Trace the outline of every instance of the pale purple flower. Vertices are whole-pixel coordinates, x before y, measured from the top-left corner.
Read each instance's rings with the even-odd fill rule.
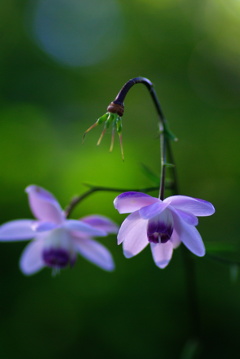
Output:
[[[197,216],[210,216],[216,211],[211,203],[203,200],[181,195],[172,196],[162,200],[140,192],[126,192],[119,195],[114,201],[115,208],[121,213],[131,213],[124,221],[121,226],[118,235],[118,244],[123,243],[123,249],[125,257],[129,258],[136,255],[140,252],[150,243],[152,253],[154,261],[158,267],[162,268],[166,267],[171,259],[173,251],[182,242],[191,252],[200,257],[205,255],[205,248],[201,237],[198,231],[195,227],[198,223]]]
[[[93,236],[105,236],[109,233],[117,233],[117,226],[110,220],[104,216],[94,215],[88,216],[78,220],[66,219],[65,214],[58,202],[52,194],[44,189],[34,185],[26,187],[30,207],[37,220],[26,219],[11,221],[0,226],[0,241],[18,241],[22,240],[33,239],[24,250],[20,260],[20,267],[23,273],[27,275],[33,274],[41,269],[45,266],[58,270],[68,265],[73,266],[79,253],[88,260],[105,270],[110,271],[114,270],[114,263],[110,252],[101,244],[92,239]]]

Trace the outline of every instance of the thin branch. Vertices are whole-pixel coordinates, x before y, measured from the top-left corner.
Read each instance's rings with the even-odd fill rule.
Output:
[[[93,193],[102,191],[105,192],[118,192],[118,193],[131,191],[138,192],[149,192],[158,190],[158,187],[149,187],[141,189],[135,190],[137,189],[119,188],[112,188],[100,186],[94,186],[87,184],[85,185],[91,188],[90,189],[79,196],[73,198],[67,207],[66,207],[65,211],[66,219],[70,215],[76,206],[83,200],[88,197]]]

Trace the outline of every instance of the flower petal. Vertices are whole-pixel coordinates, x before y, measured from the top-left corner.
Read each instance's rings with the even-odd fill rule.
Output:
[[[177,196],[172,196],[165,199],[164,202],[169,204],[175,208],[181,210],[185,212],[188,212],[196,216],[207,216],[211,215],[215,212],[215,208],[214,207],[210,202],[200,199],[189,197],[188,196],[176,195]]]
[[[81,239],[74,238],[74,240],[76,247],[77,251],[88,260],[98,266],[107,271],[112,271],[115,267],[113,259],[111,254],[106,247],[96,241],[95,241],[91,239]]]
[[[85,234],[83,235],[94,236],[105,236],[108,234],[103,230],[101,230],[79,220],[66,220],[64,224],[64,228],[76,232],[76,236],[78,231],[79,232],[78,235]]]
[[[150,205],[144,207],[139,210],[139,212],[140,216],[144,219],[149,219],[158,215],[165,209],[170,205],[166,203],[165,203],[160,200],[158,200],[158,201]]]
[[[51,222],[43,222],[37,221],[32,225],[32,229],[37,232],[42,232],[52,230],[57,228],[58,226],[58,225]]]
[[[130,213],[138,210],[141,208],[149,205],[159,201],[160,200],[144,193],[138,192],[125,192],[116,197],[114,201],[114,205],[116,209],[117,209],[119,213]]]
[[[169,241],[165,243],[161,243],[155,244],[156,243],[151,243],[151,249],[154,261],[157,266],[163,269],[164,268],[166,267],[171,259],[173,251],[173,244],[170,242],[172,241]]]
[[[44,221],[52,222],[57,223],[62,223],[64,219],[64,215],[62,210],[58,202],[52,194],[44,189],[35,185],[31,185],[26,188],[26,193],[27,191],[30,206],[33,213],[37,219]]]
[[[24,220],[16,220],[8,222],[0,226],[0,241],[14,241],[32,239],[36,234],[32,227],[38,221],[32,220],[27,220],[22,219]]]
[[[147,225],[148,221],[144,220],[140,217],[138,212],[134,212],[125,219],[120,228],[118,235],[118,244],[123,243],[123,249],[125,257],[129,258],[137,254],[145,248],[149,242],[148,243],[147,230]]]
[[[172,212],[174,210],[181,218],[182,219],[187,223],[194,226],[198,225],[198,218],[192,214],[188,212],[183,211],[178,209],[176,209],[173,207],[171,208]]]
[[[106,232],[107,233],[117,233],[118,231],[118,226],[112,221],[108,218],[104,216],[98,215],[92,215],[88,216],[81,218],[81,221],[95,228]]]
[[[174,249],[178,247],[181,243],[180,237],[179,236],[177,232],[175,231],[177,230],[173,230],[173,231],[170,241],[172,242],[173,248]]]
[[[45,266],[42,256],[43,247],[44,241],[41,239],[37,239],[28,244],[27,246],[23,252],[23,253],[20,259],[20,268],[23,273],[27,275],[30,275],[35,273],[41,269]]]
[[[188,224],[182,220],[179,216],[174,213],[173,212],[174,222],[174,226],[176,231],[179,236],[179,238],[188,249],[194,254],[201,257],[205,255],[205,247],[201,237],[197,229],[193,226]]]
[[[147,231],[147,225],[148,221],[143,220],[140,216],[138,211],[137,211],[133,213],[129,215],[128,215],[122,223],[119,230],[117,237],[117,241],[118,245],[122,243],[126,238],[126,237],[130,235],[131,237],[131,232],[135,230],[142,223],[146,224],[145,225],[144,228],[146,228],[146,233]]]

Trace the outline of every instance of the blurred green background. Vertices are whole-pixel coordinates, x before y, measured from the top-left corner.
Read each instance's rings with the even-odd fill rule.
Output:
[[[216,213],[213,217],[201,219],[198,227],[208,248],[217,242],[239,244],[239,225],[240,133],[240,2],[236,0],[103,0],[0,0],[0,175],[1,222],[19,218],[32,218],[24,189],[28,184],[37,184],[51,191],[65,208],[73,196],[85,192],[84,183],[114,187],[141,188],[153,185],[140,169],[143,162],[155,172],[159,173],[159,143],[157,135],[157,117],[149,95],[143,85],[134,86],[125,102],[126,110],[123,119],[123,134],[125,161],[121,160],[119,145],[117,139],[113,153],[109,153],[110,134],[106,135],[100,147],[95,146],[101,130],[97,128],[90,132],[82,145],[82,134],[106,109],[124,83],[129,79],[140,75],[147,77],[153,82],[172,130],[180,140],[173,145],[182,194],[209,200],[216,206]],[[18,268],[18,261],[26,242],[1,244],[0,253],[0,359],[86,357],[186,359],[191,358],[190,351],[185,346],[191,336],[190,318],[186,287],[184,262],[181,249],[176,250],[169,266],[162,271],[154,265],[149,248],[130,260],[123,257],[121,247],[116,245],[116,236],[111,236],[101,240],[113,253],[117,268],[113,274],[105,272],[79,257],[74,269],[66,269],[53,278],[48,268],[31,277],[25,277]],[[196,267],[196,282],[203,336],[198,358],[235,358],[240,350],[239,338],[240,296],[239,280],[232,282],[228,265],[213,261],[207,257],[194,259]],[[109,216],[120,224],[125,216],[119,215],[112,205],[115,193],[97,193],[82,202],[73,213],[74,219],[94,212]],[[240,251],[233,254],[221,253],[225,257],[240,260]]]

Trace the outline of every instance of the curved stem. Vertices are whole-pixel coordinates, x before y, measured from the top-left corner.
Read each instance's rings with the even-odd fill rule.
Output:
[[[73,210],[82,200],[86,198],[93,193],[96,192],[95,188],[91,188],[93,189],[90,189],[80,196],[76,197],[74,197],[66,208],[65,210],[65,214],[66,218],[68,218]]]
[[[159,197],[162,201],[164,199],[165,185],[166,171],[166,167],[167,159],[166,161],[167,154],[166,150],[167,146],[166,135],[165,137],[163,130],[160,135],[160,142],[161,160],[161,165],[160,180]],[[174,181],[172,182],[175,182],[175,178]]]
[[[137,77],[128,81],[121,89],[113,102],[116,104],[123,105],[126,96],[129,91],[135,84],[139,84],[140,83],[145,85],[149,91],[156,108],[158,114],[161,122],[166,125],[166,121],[159,101],[152,83],[149,79],[142,77]]]
[[[164,198],[165,183],[167,160],[166,162],[167,154],[167,150],[169,153],[169,157],[171,157],[172,161],[171,163],[174,165],[174,162],[169,141],[168,134],[169,136],[169,131],[167,126],[167,122],[162,110],[160,103],[154,88],[152,82],[146,78],[142,77],[137,77],[128,81],[121,89],[113,102],[114,104],[119,105],[123,107],[125,98],[130,89],[136,84],[140,83],[145,85],[149,91],[157,112],[159,120],[160,139],[161,153],[161,165],[160,180],[159,197],[162,201]],[[177,189],[176,169],[173,173],[174,182]]]

